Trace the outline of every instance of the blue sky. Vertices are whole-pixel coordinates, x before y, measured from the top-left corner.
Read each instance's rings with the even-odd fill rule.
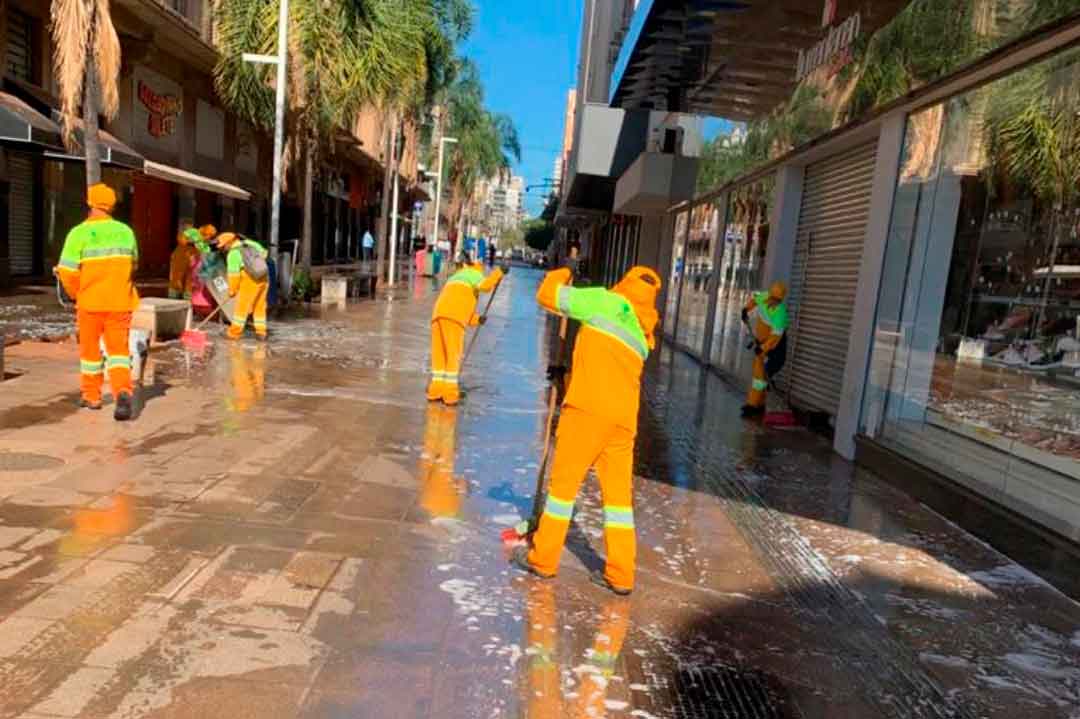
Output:
[[[477,7],[476,28],[461,52],[477,63],[485,87],[488,106],[491,110],[511,115],[518,130],[523,147],[522,161],[515,170],[515,174],[524,175],[527,184],[537,184],[551,176],[554,159],[561,151],[566,94],[576,81],[576,59],[582,0],[474,0]],[[528,193],[527,208],[532,215],[538,213],[544,203],[540,190]]]
[[[474,0],[477,10],[476,27],[460,52],[476,61],[485,87],[487,103],[491,110],[510,115],[517,127],[523,146],[522,160],[515,169],[515,174],[524,175],[527,184],[538,184],[551,177],[554,160],[561,150],[567,90],[575,85],[582,0]],[[526,195],[529,214],[537,214],[542,207],[546,190],[536,189]],[[725,128],[726,123],[714,120],[706,123],[706,136],[710,137]]]

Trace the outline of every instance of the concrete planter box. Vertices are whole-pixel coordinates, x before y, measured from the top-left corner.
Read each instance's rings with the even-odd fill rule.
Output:
[[[132,322],[132,328],[144,330],[149,334],[150,342],[159,342],[179,338],[183,331],[191,326],[191,303],[186,300],[175,300],[159,298],[144,298],[133,315]]]

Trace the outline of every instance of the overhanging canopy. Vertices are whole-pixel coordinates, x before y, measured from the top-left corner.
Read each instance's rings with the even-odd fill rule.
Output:
[[[830,28],[822,26],[824,0],[640,0],[615,65],[611,86],[611,106],[627,109],[646,109],[714,116],[743,121],[765,116],[791,96],[797,84],[799,51],[808,51],[829,36]],[[893,18],[911,0],[837,0],[833,30],[846,19],[858,16],[858,24],[864,37]]]
[[[49,118],[42,114],[20,99],[8,93],[0,93],[0,142],[16,144],[34,144],[58,149],[63,148],[59,126]]]
[[[234,185],[202,176],[177,168],[147,160],[144,164],[143,171],[146,175],[169,181],[178,184],[204,190],[232,198],[246,201],[251,198],[251,193]]]

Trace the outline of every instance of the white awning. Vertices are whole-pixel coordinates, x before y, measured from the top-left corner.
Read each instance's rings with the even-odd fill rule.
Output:
[[[147,160],[144,165],[143,171],[147,175],[183,185],[211,192],[236,199],[249,200],[251,193],[234,185],[195,174],[181,169]]]

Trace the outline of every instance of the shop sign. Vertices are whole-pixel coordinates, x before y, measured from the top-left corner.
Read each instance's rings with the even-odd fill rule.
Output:
[[[181,87],[176,83],[142,66],[137,66],[133,72],[134,108],[134,139],[145,146],[158,147],[175,154],[179,148],[179,120],[183,106],[183,92]]]
[[[196,134],[195,147],[196,153],[202,156],[218,160],[224,160],[225,112],[200,99],[196,106]]]
[[[837,72],[852,59],[852,47],[861,27],[861,16],[857,12],[838,25],[829,28],[827,36],[808,50],[800,50],[797,65],[796,81],[800,82],[816,70],[829,65],[831,75]]]
[[[240,121],[237,125],[236,166],[238,170],[253,175],[257,174],[258,164],[258,145],[255,133],[251,126]]]

